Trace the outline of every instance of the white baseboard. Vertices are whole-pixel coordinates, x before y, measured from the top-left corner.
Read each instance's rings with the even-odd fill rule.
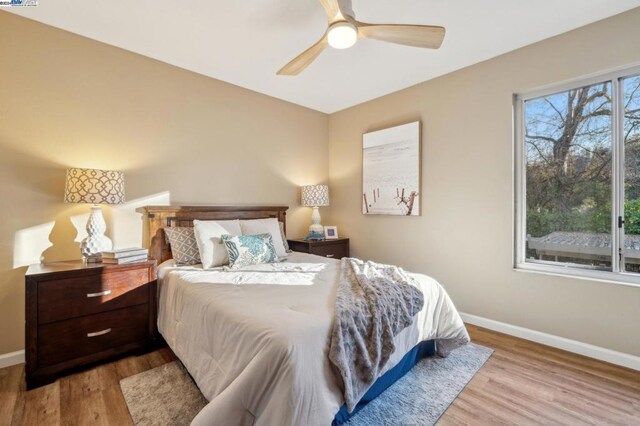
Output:
[[[2,368],[20,364],[25,362],[25,350],[21,350],[17,351],[0,355],[0,368]]]
[[[573,340],[505,323],[465,313],[459,313],[464,322],[499,332],[567,351],[621,366],[640,371],[640,357]]]

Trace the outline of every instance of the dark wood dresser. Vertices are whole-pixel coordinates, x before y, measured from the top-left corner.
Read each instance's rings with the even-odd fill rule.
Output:
[[[306,241],[302,239],[297,239],[287,240],[291,250],[299,252],[303,252],[326,257],[339,259],[343,257],[349,257],[349,238],[339,238],[337,239],[330,239],[314,241]]]
[[[52,382],[58,374],[71,369],[131,351],[150,349],[154,344],[156,313],[156,282],[155,261],[151,261],[125,265],[86,264],[80,260],[30,266],[26,274],[26,380],[28,389]]]

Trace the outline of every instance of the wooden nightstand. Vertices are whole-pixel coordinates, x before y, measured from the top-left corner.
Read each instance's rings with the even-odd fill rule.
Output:
[[[151,348],[155,337],[156,307],[156,261],[150,261],[125,265],[85,264],[82,260],[30,266],[26,274],[26,380],[28,389],[52,382],[58,373],[128,352]]]
[[[349,238],[339,238],[337,239],[331,239],[316,241],[306,241],[302,239],[298,239],[288,240],[288,243],[291,250],[299,252],[303,252],[327,257],[339,259],[343,257],[349,257]]]

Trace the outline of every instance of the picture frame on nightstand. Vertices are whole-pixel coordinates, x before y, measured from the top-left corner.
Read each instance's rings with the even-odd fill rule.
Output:
[[[324,226],[324,230],[325,238],[326,240],[339,239],[337,226]]]

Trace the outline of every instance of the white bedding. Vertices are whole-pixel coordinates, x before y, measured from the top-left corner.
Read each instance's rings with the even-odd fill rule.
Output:
[[[161,279],[158,318],[159,331],[193,377],[209,404],[194,418],[193,425],[329,425],[344,401],[327,356],[340,265],[340,261],[302,253],[292,253],[286,262],[252,267],[238,271],[204,270],[200,267],[173,267],[164,265],[158,270]],[[425,305],[412,324],[396,337],[396,351],[389,360],[385,371],[393,367],[414,346],[423,340],[459,337],[462,321],[445,291],[435,280],[423,275],[413,274],[424,294]]]

